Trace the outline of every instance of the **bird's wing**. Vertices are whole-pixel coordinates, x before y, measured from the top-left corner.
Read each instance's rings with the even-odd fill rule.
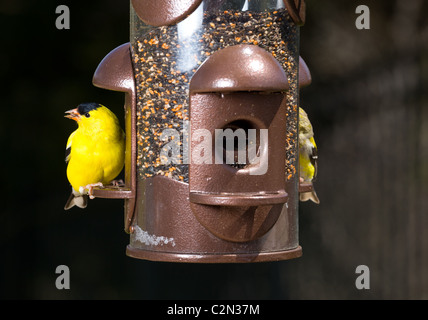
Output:
[[[65,154],[65,162],[68,162],[70,159],[71,150],[72,140],[74,135],[76,131],[74,131],[69,137],[67,142]]]
[[[310,156],[310,160],[312,164],[314,167],[314,173],[313,180],[314,182],[317,175],[318,167],[317,169],[318,156],[317,147],[315,143],[315,141],[313,137],[312,138],[311,136],[310,141],[312,145],[312,148]]]

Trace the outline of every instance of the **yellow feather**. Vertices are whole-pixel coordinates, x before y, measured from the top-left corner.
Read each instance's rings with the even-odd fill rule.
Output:
[[[315,141],[313,137],[312,137],[309,139],[311,143],[314,147],[315,148],[317,148]]]

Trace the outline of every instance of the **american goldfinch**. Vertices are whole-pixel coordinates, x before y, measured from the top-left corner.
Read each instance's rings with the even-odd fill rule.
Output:
[[[312,126],[306,112],[301,108],[299,108],[299,137],[298,141],[299,145],[299,159],[300,181],[303,182],[312,182],[316,178],[317,172],[317,147],[314,139],[314,135]],[[305,201],[310,200],[318,204],[320,203],[317,194],[313,188],[312,191],[308,192],[300,193],[300,201]]]
[[[103,186],[110,183],[121,171],[124,165],[125,149],[125,135],[119,124],[118,120],[114,113],[104,106],[97,103],[82,103],[77,108],[67,111],[65,117],[76,121],[79,127],[69,136],[66,147],[67,177],[72,187],[71,194],[63,209],[67,210],[76,205],[81,208],[87,207],[88,197],[93,198],[92,192],[95,186]]]

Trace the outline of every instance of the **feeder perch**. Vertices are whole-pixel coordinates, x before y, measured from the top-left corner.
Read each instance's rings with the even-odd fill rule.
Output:
[[[305,22],[305,1],[255,0],[230,1],[206,0],[132,0],[130,8],[131,30],[130,41],[114,49],[101,61],[93,76],[93,84],[98,87],[125,93],[125,120],[126,142],[125,184],[122,188],[94,188],[94,197],[125,199],[124,227],[131,240],[125,252],[131,257],[159,261],[216,263],[221,262],[254,262],[284,260],[300,257],[303,252],[298,242],[298,207],[299,191],[306,191],[309,185],[299,186],[298,169],[298,113],[299,87],[310,83],[310,73],[299,53],[299,27]]]

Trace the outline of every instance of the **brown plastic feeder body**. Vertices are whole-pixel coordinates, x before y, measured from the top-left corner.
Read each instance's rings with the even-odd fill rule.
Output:
[[[156,26],[163,26],[177,23],[183,19],[189,14],[191,13],[201,4],[202,0],[159,0],[155,1],[149,0],[131,0],[133,7],[140,19],[149,25]],[[296,24],[300,26],[304,25],[305,21],[306,5],[304,0],[284,0],[284,3],[291,17]],[[224,0],[218,2],[225,2]]]
[[[213,161],[207,164],[190,162],[188,166],[188,181],[184,182],[161,175],[141,176],[138,152],[138,75],[135,67],[132,46],[127,43],[112,51],[99,65],[94,75],[93,84],[104,89],[125,92],[125,127],[127,139],[125,173],[125,188],[95,189],[95,197],[125,198],[125,231],[130,233],[130,242],[126,251],[127,255],[137,258],[158,261],[215,263],[276,261],[301,257],[302,251],[298,241],[297,211],[298,195],[300,189],[295,176],[287,181],[284,162],[287,156],[284,146],[290,143],[287,139],[287,118],[290,114],[289,95],[297,90],[290,88],[290,80],[280,62],[268,51],[257,45],[241,44],[226,46],[209,55],[189,79],[188,90],[190,133],[201,129],[206,130],[214,136],[216,129],[241,128],[247,133],[249,129],[267,129],[268,145],[258,145],[259,155],[266,156],[269,166],[264,170],[261,162],[238,167],[224,163],[215,163],[215,149],[212,154]],[[157,1],[131,0],[133,8],[141,21],[153,27],[174,25],[186,19],[203,1]],[[285,7],[296,26],[304,24],[304,1],[284,1]],[[308,85],[311,81],[310,73],[303,59],[299,57],[297,85]],[[190,140],[189,155],[196,149],[195,141]],[[258,169],[263,174],[254,174]]]
[[[156,26],[164,26],[174,24],[182,20],[191,13],[201,4],[202,0],[160,0],[156,1],[148,0],[131,0],[133,7],[140,19],[149,25]],[[304,25],[306,16],[306,5],[304,0],[283,0],[284,3],[291,17],[296,25],[300,26]],[[225,2],[227,1],[221,0],[220,2]]]
[[[261,158],[265,157],[269,163],[266,173],[252,175],[250,170],[256,170],[263,164],[249,165],[242,169],[233,168],[226,164],[215,164],[214,158],[209,164],[200,164],[190,163],[189,182],[191,207],[199,222],[219,237],[231,241],[250,241],[266,233],[275,223],[281,212],[282,205],[287,202],[288,196],[285,190],[285,175],[283,161],[285,157],[285,124],[286,106],[283,102],[288,86],[287,77],[282,67],[270,53],[256,46],[244,45],[237,45],[218,51],[205,62],[194,75],[190,84],[190,107],[191,133],[201,128],[208,130],[214,136],[216,129],[223,129],[234,123],[243,123],[247,128],[268,130],[269,148],[261,148]],[[236,219],[235,215],[228,212],[233,210],[241,215],[250,215],[253,224],[258,225],[256,233],[229,227]],[[219,220],[226,224],[219,227]],[[254,67],[260,72],[255,72]]]
[[[296,25],[301,26],[305,24],[306,14],[306,5],[304,0],[284,0],[284,2],[291,17],[296,24]]]
[[[135,208],[136,186],[136,117],[135,84],[133,70],[131,60],[129,43],[125,43],[112,51],[101,61],[94,74],[93,79],[93,84],[98,87],[114,91],[125,92],[125,107],[124,105],[125,117],[126,147],[125,152],[125,187],[117,188],[94,188],[94,197],[106,198],[125,199],[125,219],[124,223],[126,232],[129,232],[129,228],[131,224]]]
[[[203,0],[155,0],[157,1],[149,0],[131,0],[134,10],[142,21],[149,25],[156,26],[163,26],[177,23],[195,10]]]

